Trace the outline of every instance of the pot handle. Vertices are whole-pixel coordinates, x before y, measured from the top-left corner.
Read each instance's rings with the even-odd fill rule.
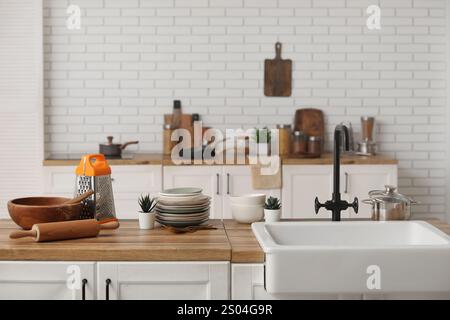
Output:
[[[397,188],[394,186],[389,185],[385,185],[385,190],[375,190],[369,191],[369,196],[376,195],[387,195],[395,193],[395,192]]]
[[[120,148],[122,150],[126,148],[128,146],[133,144],[137,144],[140,142],[138,141],[129,141],[131,142],[127,142],[121,145]]]
[[[374,199],[365,199],[361,201],[365,204],[368,204],[373,206],[376,202],[376,200]]]

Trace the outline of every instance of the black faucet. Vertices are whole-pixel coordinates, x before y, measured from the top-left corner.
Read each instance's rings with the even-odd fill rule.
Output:
[[[353,203],[349,203],[346,201],[341,199],[340,188],[340,145],[342,140],[344,140],[343,150],[349,150],[349,136],[347,127],[343,125],[339,125],[335,127],[334,136],[334,146],[333,163],[334,167],[333,180],[333,190],[332,199],[327,201],[323,205],[319,201],[317,196],[315,199],[315,211],[318,215],[319,209],[323,207],[332,212],[332,221],[341,221],[341,211],[345,210],[350,207],[354,208],[355,213],[358,213],[358,200],[355,196]]]

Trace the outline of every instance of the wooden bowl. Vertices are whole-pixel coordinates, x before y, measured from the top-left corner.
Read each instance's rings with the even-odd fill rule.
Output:
[[[29,230],[34,224],[41,223],[75,220],[80,219],[82,208],[82,204],[80,203],[67,205],[63,203],[71,199],[70,198],[54,197],[29,197],[25,198],[20,198],[9,201],[7,205],[10,216],[15,223],[24,229]]]

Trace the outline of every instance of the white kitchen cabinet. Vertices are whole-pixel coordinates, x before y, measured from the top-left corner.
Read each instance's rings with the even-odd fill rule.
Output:
[[[112,172],[111,176],[116,210],[116,214],[119,219],[137,219],[137,213],[140,209],[138,202],[139,196],[144,193],[148,193],[153,196],[155,196],[161,191],[162,185],[162,165],[149,165],[129,166],[125,165],[123,166],[112,166]]]
[[[341,165],[341,192],[346,198],[346,200],[351,201],[356,197],[359,199],[359,210],[358,215],[354,213],[353,209],[349,208],[348,213],[351,218],[371,218],[371,206],[363,203],[362,200],[367,199],[369,191],[374,190],[384,190],[386,185],[390,185],[397,186],[397,165]]]
[[[275,295],[267,293],[264,288],[264,263],[257,264],[231,264],[231,300],[272,300],[277,299],[286,300],[290,299],[301,300],[353,300],[409,300],[432,299],[446,300],[450,299],[450,293],[387,293],[383,294],[375,293],[364,294],[360,293],[331,294],[279,294]]]
[[[319,214],[316,215],[314,209],[314,200],[317,195],[321,203],[331,199],[333,188],[333,165],[283,165],[282,211],[284,218],[307,218],[331,219],[331,213],[323,208],[320,209]],[[377,189],[384,189],[385,184],[397,185],[397,165],[342,165],[340,170],[341,174],[340,181],[340,188],[342,199],[351,202],[357,196],[359,200],[359,214],[354,214],[352,207],[340,213],[342,218],[371,218],[371,206],[363,204],[361,200],[366,199],[370,190]]]
[[[331,219],[331,213],[322,208],[316,216],[314,209],[314,200],[316,196],[323,202],[330,199],[332,193],[333,183],[333,171],[332,166],[326,165],[284,165],[282,174],[283,176],[282,201],[282,218],[302,218],[309,219],[313,218],[322,219]]]
[[[279,198],[281,197],[281,189],[254,189],[252,185],[252,181],[251,166],[241,166],[233,165],[231,166],[224,166],[223,171],[223,188],[224,192],[223,209],[223,219],[232,219],[232,215],[230,205],[229,197],[255,193],[264,194],[267,196],[273,196]]]
[[[98,299],[105,300],[108,294],[110,300],[148,299],[163,300],[180,300],[209,299],[213,300],[224,299],[229,299],[230,283],[230,267],[229,262],[98,262],[97,277]]]
[[[251,167],[243,165],[242,166],[236,165],[222,166],[218,165],[216,166],[170,166],[164,167],[164,189],[176,187],[189,187],[193,186],[203,188],[203,193],[211,197],[211,217],[219,219],[231,219],[232,217],[229,201],[229,197],[239,195],[254,193],[262,193],[274,196],[281,197],[281,189],[257,190],[252,187]]]
[[[266,300],[281,299],[285,300],[290,299],[294,299],[298,300],[305,299],[336,299],[340,296],[333,294],[303,294],[281,295],[268,294],[264,287],[264,264],[231,264],[231,300]]]
[[[83,280],[87,280],[84,286],[86,300],[90,300],[95,299],[94,262],[39,262],[17,261],[0,261],[0,300],[8,299],[27,300],[68,300],[73,299],[78,300],[82,299],[83,284]],[[76,287],[69,288],[67,284],[69,279],[77,279],[78,288]]]
[[[139,210],[138,201],[139,194],[148,193],[155,196],[162,188],[162,165],[137,165],[135,166],[121,165],[116,166],[111,166],[112,170],[111,176],[116,210],[116,214],[119,219],[135,219]],[[75,190],[75,166],[46,166],[44,169],[44,192],[49,195],[72,197]]]
[[[164,189],[179,187],[198,187],[203,189],[203,193],[211,198],[211,203],[210,218],[221,219],[222,217],[223,190],[222,185],[222,166],[212,166],[200,165],[198,166],[165,166],[163,172],[163,177],[164,181],[163,185]]]

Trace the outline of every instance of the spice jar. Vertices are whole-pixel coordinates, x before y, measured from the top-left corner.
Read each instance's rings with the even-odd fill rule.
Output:
[[[290,151],[291,141],[291,125],[277,125],[278,132],[279,138],[279,154],[282,155],[289,155]]]
[[[301,131],[294,131],[293,133],[292,150],[292,154],[297,154],[295,155],[303,154],[307,152],[307,136]]]
[[[322,138],[318,136],[310,136],[308,140],[308,153],[316,155],[320,155],[322,152]]]
[[[172,128],[171,124],[165,124],[163,127],[163,154],[166,155],[170,155],[172,150],[173,144],[171,140],[171,136],[173,131]]]

